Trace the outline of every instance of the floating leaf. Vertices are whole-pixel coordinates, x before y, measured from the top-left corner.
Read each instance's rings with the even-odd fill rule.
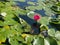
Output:
[[[35,39],[33,43],[33,45],[44,45],[44,39],[40,37],[40,38]]]
[[[50,44],[48,40],[44,39],[44,45],[50,45]]]
[[[36,5],[32,2],[26,2],[31,5]]]
[[[55,34],[56,39],[59,40],[60,40],[60,32],[58,30]]]
[[[47,39],[50,44],[51,45],[57,45],[57,41],[52,37],[50,37],[50,36],[46,38],[46,41]]]
[[[55,29],[51,28],[53,29],[49,29],[48,32],[48,34],[53,37],[55,37]]]

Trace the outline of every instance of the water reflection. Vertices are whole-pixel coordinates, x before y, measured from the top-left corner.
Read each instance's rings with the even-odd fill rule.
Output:
[[[26,15],[19,15],[19,17],[26,21],[30,26],[35,22],[34,20],[30,18]]]

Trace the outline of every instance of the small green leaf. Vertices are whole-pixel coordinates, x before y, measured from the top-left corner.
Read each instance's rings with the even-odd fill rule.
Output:
[[[44,45],[44,39],[40,37],[41,38],[36,37],[38,38],[34,40],[33,45]]]
[[[31,5],[36,5],[32,2],[26,2]]]
[[[0,22],[0,26],[4,26],[4,24],[1,20]]]
[[[50,44],[51,45],[57,45],[57,41],[52,37],[51,38],[50,36],[45,39],[48,40]]]
[[[25,0],[20,0],[20,2],[25,2]]]
[[[10,44],[13,45],[19,45],[18,41],[16,39],[12,38],[8,39],[10,40]]]
[[[27,44],[31,43],[33,40],[33,36],[29,35],[27,35],[25,39]]]
[[[48,17],[44,16],[46,17],[41,17],[40,22],[40,23],[45,25],[49,24]]]
[[[60,40],[60,32],[58,30],[55,34],[56,39]]]
[[[44,39],[44,45],[50,45],[50,44],[48,40]]]
[[[48,34],[53,37],[55,37],[55,29],[51,28],[48,30]]]

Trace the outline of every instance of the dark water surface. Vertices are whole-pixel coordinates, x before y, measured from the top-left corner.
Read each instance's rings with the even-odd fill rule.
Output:
[[[37,0],[25,0],[27,1],[23,2],[16,1],[17,5],[18,6],[23,9],[28,6],[34,6],[27,3],[28,1],[37,2]],[[22,15],[18,16],[23,19],[31,26],[35,21],[27,16],[20,16]],[[40,10],[35,10],[34,12],[41,14],[42,18],[44,16],[46,16],[45,11],[44,9]],[[51,25],[48,25],[49,28],[52,28]],[[55,16],[51,16],[54,18],[55,18]],[[41,0],[43,1],[45,0]]]

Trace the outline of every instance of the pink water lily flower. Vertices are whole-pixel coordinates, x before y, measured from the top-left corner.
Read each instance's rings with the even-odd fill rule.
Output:
[[[37,21],[42,17],[38,14],[35,14],[34,16],[34,20]]]

